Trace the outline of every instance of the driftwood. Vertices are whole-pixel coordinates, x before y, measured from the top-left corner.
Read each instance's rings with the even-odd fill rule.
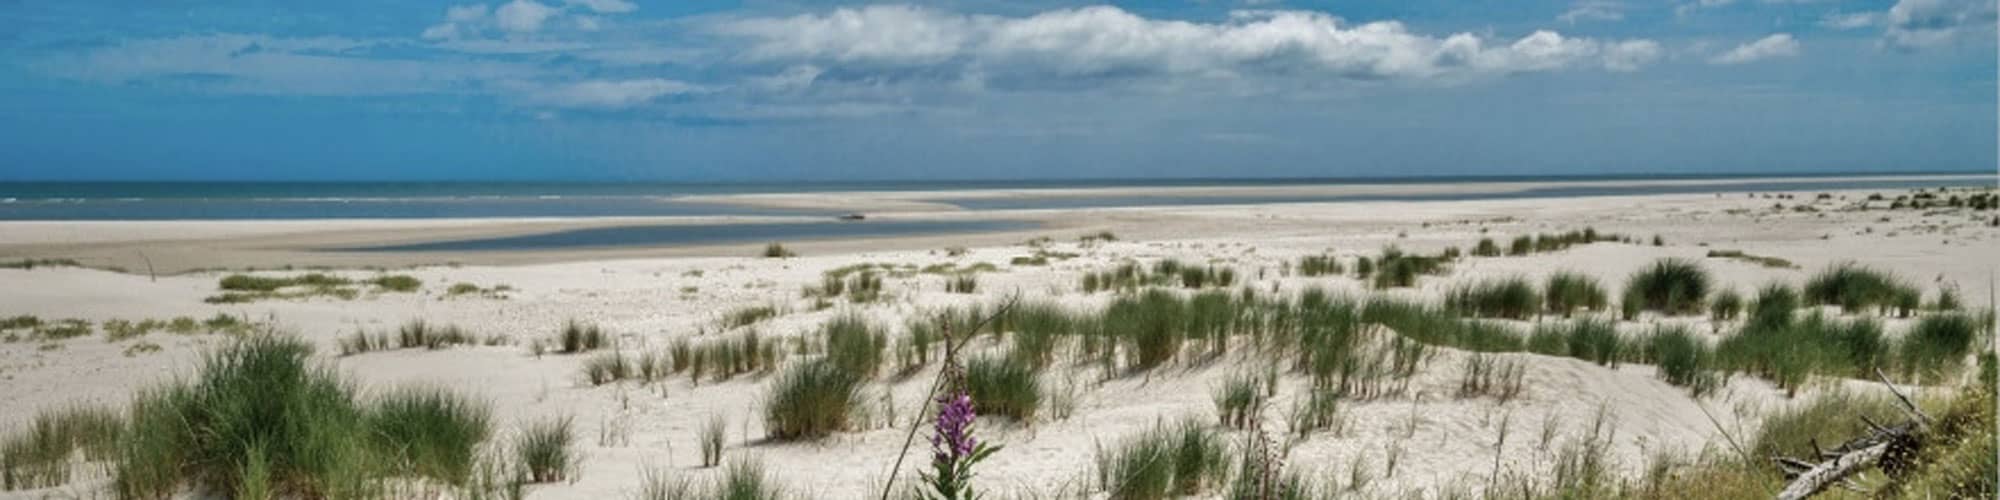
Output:
[[[1868,434],[1851,440],[1831,450],[1821,450],[1817,442],[1812,443],[1815,454],[1812,461],[1780,456],[1771,457],[1784,472],[1790,483],[1775,497],[1780,500],[1799,500],[1808,498],[1836,484],[1857,491],[1861,489],[1849,479],[1873,465],[1895,474],[1908,465],[1903,462],[1913,456],[1932,420],[1917,407],[1913,400],[1904,394],[1878,369],[1875,374],[1901,404],[1910,419],[1898,424],[1884,427],[1864,417],[1860,418],[1870,429]]]

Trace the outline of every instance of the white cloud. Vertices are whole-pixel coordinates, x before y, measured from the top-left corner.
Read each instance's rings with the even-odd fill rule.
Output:
[[[626,13],[636,11],[639,7],[632,2],[625,0],[564,0],[565,5],[583,7],[593,12],[607,14]]]
[[[1303,11],[1238,11],[1225,22],[1205,23],[1144,18],[1111,6],[1055,10],[1024,17],[961,15],[908,6],[874,6],[836,9],[824,14],[725,20],[711,27],[716,34],[747,40],[749,47],[740,53],[748,62],[800,64],[893,74],[897,72],[955,78],[971,75],[1025,81],[1058,78],[1122,78],[1148,76],[1235,78],[1264,74],[1363,79],[1430,79],[1557,69],[1585,63],[1634,70],[1644,46],[1568,36],[1542,30],[1512,41],[1461,32],[1442,37],[1413,33],[1396,21],[1354,24],[1327,14]],[[1614,55],[1607,47],[1622,46]]]
[[[514,0],[495,10],[494,15],[496,25],[501,29],[512,32],[532,32],[540,30],[544,22],[558,14],[557,9],[532,0]]]
[[[470,4],[472,5],[452,6],[448,7],[446,13],[446,22],[463,23],[477,22],[484,19],[488,13],[488,7],[484,4]]]
[[[960,53],[970,41],[967,34],[974,29],[972,18],[944,14],[908,6],[872,6],[859,9],[842,8],[824,15],[802,15],[785,18],[753,18],[729,21],[716,26],[720,33],[751,39],[754,43],[744,55],[754,59],[823,59],[845,63],[912,65],[935,63]]]
[[[705,91],[705,87],[675,80],[654,78],[627,80],[591,80],[560,85],[546,90],[535,96],[537,103],[563,107],[614,109],[626,108],[646,103],[663,96],[686,94]]]
[[[445,41],[487,38],[502,35],[510,39],[528,38],[545,31],[571,30],[587,32],[602,30],[605,20],[602,16],[633,12],[638,6],[624,0],[565,0],[559,7],[533,0],[512,0],[489,10],[486,4],[468,4],[448,7],[443,22],[426,28],[421,34],[423,39]]]
[[[1788,33],[1778,33],[1754,41],[1739,45],[1710,59],[1712,64],[1740,64],[1778,57],[1789,57],[1798,55],[1800,44]]]
[[[1942,44],[1956,40],[1972,32],[1990,32],[1996,21],[1995,6],[1993,0],[1900,0],[1885,13],[1884,43],[1895,48],[1911,49]]]
[[[1617,2],[1601,0],[1580,0],[1571,4],[1569,9],[1555,18],[1558,20],[1570,24],[1574,24],[1580,21],[1618,21],[1624,18],[1624,5]]]
[[[1605,49],[1604,62],[1605,69],[1622,72],[1635,71],[1643,66],[1658,60],[1663,52],[1660,44],[1651,40],[1630,40],[1607,45]]]
[[[1825,14],[1818,23],[1822,27],[1839,30],[1853,30],[1873,26],[1880,21],[1882,14],[1877,12],[1843,13],[1835,11]]]
[[[769,76],[753,77],[749,80],[752,85],[764,90],[782,93],[802,90],[810,86],[825,70],[808,64],[786,68],[783,72]]]

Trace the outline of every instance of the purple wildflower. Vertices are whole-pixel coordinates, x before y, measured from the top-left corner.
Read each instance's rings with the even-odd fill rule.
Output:
[[[939,396],[937,400],[941,408],[935,420],[931,442],[933,453],[933,471],[923,475],[930,488],[929,498],[940,500],[965,500],[977,498],[970,485],[973,474],[973,465],[1000,449],[978,442],[972,435],[972,428],[976,415],[972,398],[962,391]]]
[[[934,433],[931,439],[936,460],[950,466],[972,453],[976,445],[976,441],[971,435],[971,427],[976,416],[972,401],[967,393],[940,395],[938,402],[942,405],[934,426]]]

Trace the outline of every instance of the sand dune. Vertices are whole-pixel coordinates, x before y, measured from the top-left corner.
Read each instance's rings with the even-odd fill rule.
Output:
[[[1990,304],[1996,229],[1986,223],[1992,212],[1843,209],[1868,193],[1847,191],[1830,200],[1752,198],[1737,194],[1440,202],[1388,202],[1147,208],[909,215],[913,217],[1021,218],[1051,222],[1043,229],[1009,233],[793,243],[801,258],[755,258],[758,245],[452,255],[327,253],[314,250],[328,245],[501,234],[642,221],[417,221],[94,223],[0,223],[0,259],[73,255],[87,263],[143,269],[123,254],[143,253],[170,272],[163,276],[74,268],[0,269],[0,314],[102,320],[234,315],[270,321],[317,344],[326,360],[372,387],[424,381],[465,389],[493,403],[502,430],[542,416],[573,415],[582,432],[583,473],[572,482],[530,487],[532,498],[617,498],[633,492],[649,467],[701,478],[718,472],[698,467],[697,430],[714,414],[729,421],[727,455],[760,457],[790,487],[818,498],[865,498],[886,477],[910,414],[810,444],[767,443],[759,410],[769,375],[695,384],[680,376],[661,383],[590,386],[580,375],[581,356],[532,355],[525,344],[552,335],[572,318],[594,321],[615,334],[622,352],[665,349],[676,338],[715,333],[731,308],[772,303],[785,312],[755,328],[778,339],[808,335],[833,315],[855,309],[900,331],[904,318],[946,306],[996,303],[1011,294],[1054,300],[1081,311],[1103,306],[1110,295],[1079,293],[1079,276],[1130,260],[1174,259],[1232,267],[1243,286],[1286,294],[1317,286],[1352,295],[1372,293],[1355,278],[1285,276],[1279,271],[1306,254],[1373,255],[1389,244],[1420,254],[1521,234],[1589,228],[1639,238],[1639,243],[1597,243],[1528,256],[1462,258],[1448,276],[1425,276],[1418,287],[1385,293],[1436,301],[1452,283],[1519,275],[1537,280],[1557,270],[1581,271],[1617,291],[1633,270],[1662,256],[1699,260],[1724,286],[1745,292],[1770,281],[1798,282],[1824,266],[1850,260],[1891,271],[1931,293],[1950,286],[1970,305]],[[1651,365],[1602,366],[1575,359],[1520,353],[1499,355],[1525,363],[1525,392],[1514,401],[1455,397],[1467,351],[1440,347],[1401,391],[1342,404],[1351,426],[1342,436],[1318,435],[1297,443],[1288,462],[1316,476],[1342,476],[1358,461],[1377,478],[1358,492],[1377,496],[1481,485],[1494,470],[1494,443],[1506,425],[1512,437],[1497,451],[1502,470],[1529,471],[1550,467],[1553,446],[1535,436],[1546,424],[1558,441],[1576,438],[1599,416],[1612,423],[1615,465],[1629,475],[1662,449],[1693,453],[1720,445],[1718,427],[1741,429],[1763,414],[1852,382],[1826,381],[1792,399],[1766,381],[1741,375],[1703,399],[1659,379]],[[1094,449],[1174,417],[1216,418],[1210,390],[1232,373],[1264,367],[1265,358],[1236,353],[1212,361],[1108,378],[1087,363],[1060,362],[1042,376],[1046,387],[1074,396],[1073,409],[1026,424],[984,423],[985,438],[1008,446],[981,471],[980,483],[1005,490],[1052,493],[1091,488]],[[122,405],[132,390],[189,373],[204,348],[225,341],[221,336],[154,333],[136,341],[106,342],[99,336],[56,342],[0,342],[0,425],[24,423],[36,410],[80,400]],[[415,266],[397,271],[423,280],[420,293],[365,293],[351,300],[324,298],[207,305],[223,272],[198,268],[284,265]],[[919,273],[886,277],[887,300],[815,311],[801,292],[836,267],[875,262],[909,265],[993,263],[999,271],[979,275],[979,294],[946,293],[943,276]],[[358,330],[385,331],[414,318],[512,339],[512,344],[333,356],[336,338]],[[872,410],[883,418],[883,393],[899,410],[917,407],[934,366],[905,379],[884,378],[870,389]],[[1267,413],[1274,422],[1304,391],[1305,377],[1285,375]],[[1023,241],[1048,235],[1047,251],[1077,254],[1042,266],[1009,264],[1037,251]],[[445,296],[446,287],[458,282],[512,287],[505,297]],[[1787,259],[1797,267],[1773,267],[1706,255],[1716,248]],[[1704,316],[1649,320],[1687,324],[1705,335],[1715,330]],[[1120,241],[1085,245],[1079,235],[1115,231]],[[157,343],[159,353],[130,353],[133,342]],[[377,272],[347,268],[333,273],[364,279]],[[1891,319],[1887,329],[1898,335],[1910,321]],[[986,339],[974,351],[1001,349]],[[970,247],[955,257],[943,248]]]

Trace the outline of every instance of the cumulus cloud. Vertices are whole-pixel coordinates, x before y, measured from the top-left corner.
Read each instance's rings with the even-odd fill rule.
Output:
[[[591,80],[558,85],[538,93],[534,99],[541,104],[564,107],[609,109],[626,108],[646,103],[665,96],[695,93],[705,91],[705,87],[681,81],[655,78],[624,80]]]
[[[1580,0],[1571,4],[1570,8],[1555,18],[1560,21],[1571,24],[1575,24],[1580,21],[1616,21],[1624,19],[1624,5],[1617,2],[1602,0]]]
[[[637,5],[625,0],[565,0],[560,6],[545,4],[535,0],[513,0],[490,9],[486,4],[457,5],[447,8],[444,21],[425,29],[420,35],[427,40],[455,40],[474,39],[496,34],[512,38],[527,37],[553,27],[566,28],[581,31],[596,31],[602,27],[601,17],[588,14],[608,15],[628,13],[637,10]]]
[[[1948,43],[1974,32],[1986,32],[1994,27],[1996,20],[1995,3],[1991,0],[1900,0],[1883,15],[1885,27],[1884,42],[1893,48],[1912,49]]]
[[[1742,44],[1711,58],[1710,62],[1714,64],[1740,64],[1773,58],[1797,56],[1801,45],[1788,33],[1778,33],[1750,42]]]
[[[1631,40],[1614,43],[1606,46],[1604,58],[1605,69],[1622,72],[1635,71],[1644,66],[1658,60],[1663,54],[1660,44],[1651,40]]]
[[[748,42],[740,57],[750,63],[809,64],[833,70],[895,72],[962,78],[972,75],[999,79],[1126,78],[1152,76],[1234,78],[1268,75],[1362,79],[1436,79],[1549,70],[1587,65],[1630,70],[1650,60],[1644,53],[1658,45],[1568,37],[1552,31],[1537,31],[1512,41],[1467,33],[1436,36],[1414,33],[1398,22],[1384,21],[1355,24],[1327,14],[1303,11],[1238,11],[1222,22],[1206,23],[1145,18],[1111,6],[1055,10],[1024,17],[961,15],[908,6],[872,6],[788,17],[731,19],[710,26],[715,34]]]
[[[1850,30],[1871,27],[1878,23],[1881,17],[1881,13],[1873,12],[1849,13],[1836,12],[1829,12],[1820,19],[1819,26],[1839,30]]]
[[[512,32],[532,32],[540,30],[544,22],[558,13],[557,9],[532,0],[514,0],[494,10],[495,25],[504,30]]]

